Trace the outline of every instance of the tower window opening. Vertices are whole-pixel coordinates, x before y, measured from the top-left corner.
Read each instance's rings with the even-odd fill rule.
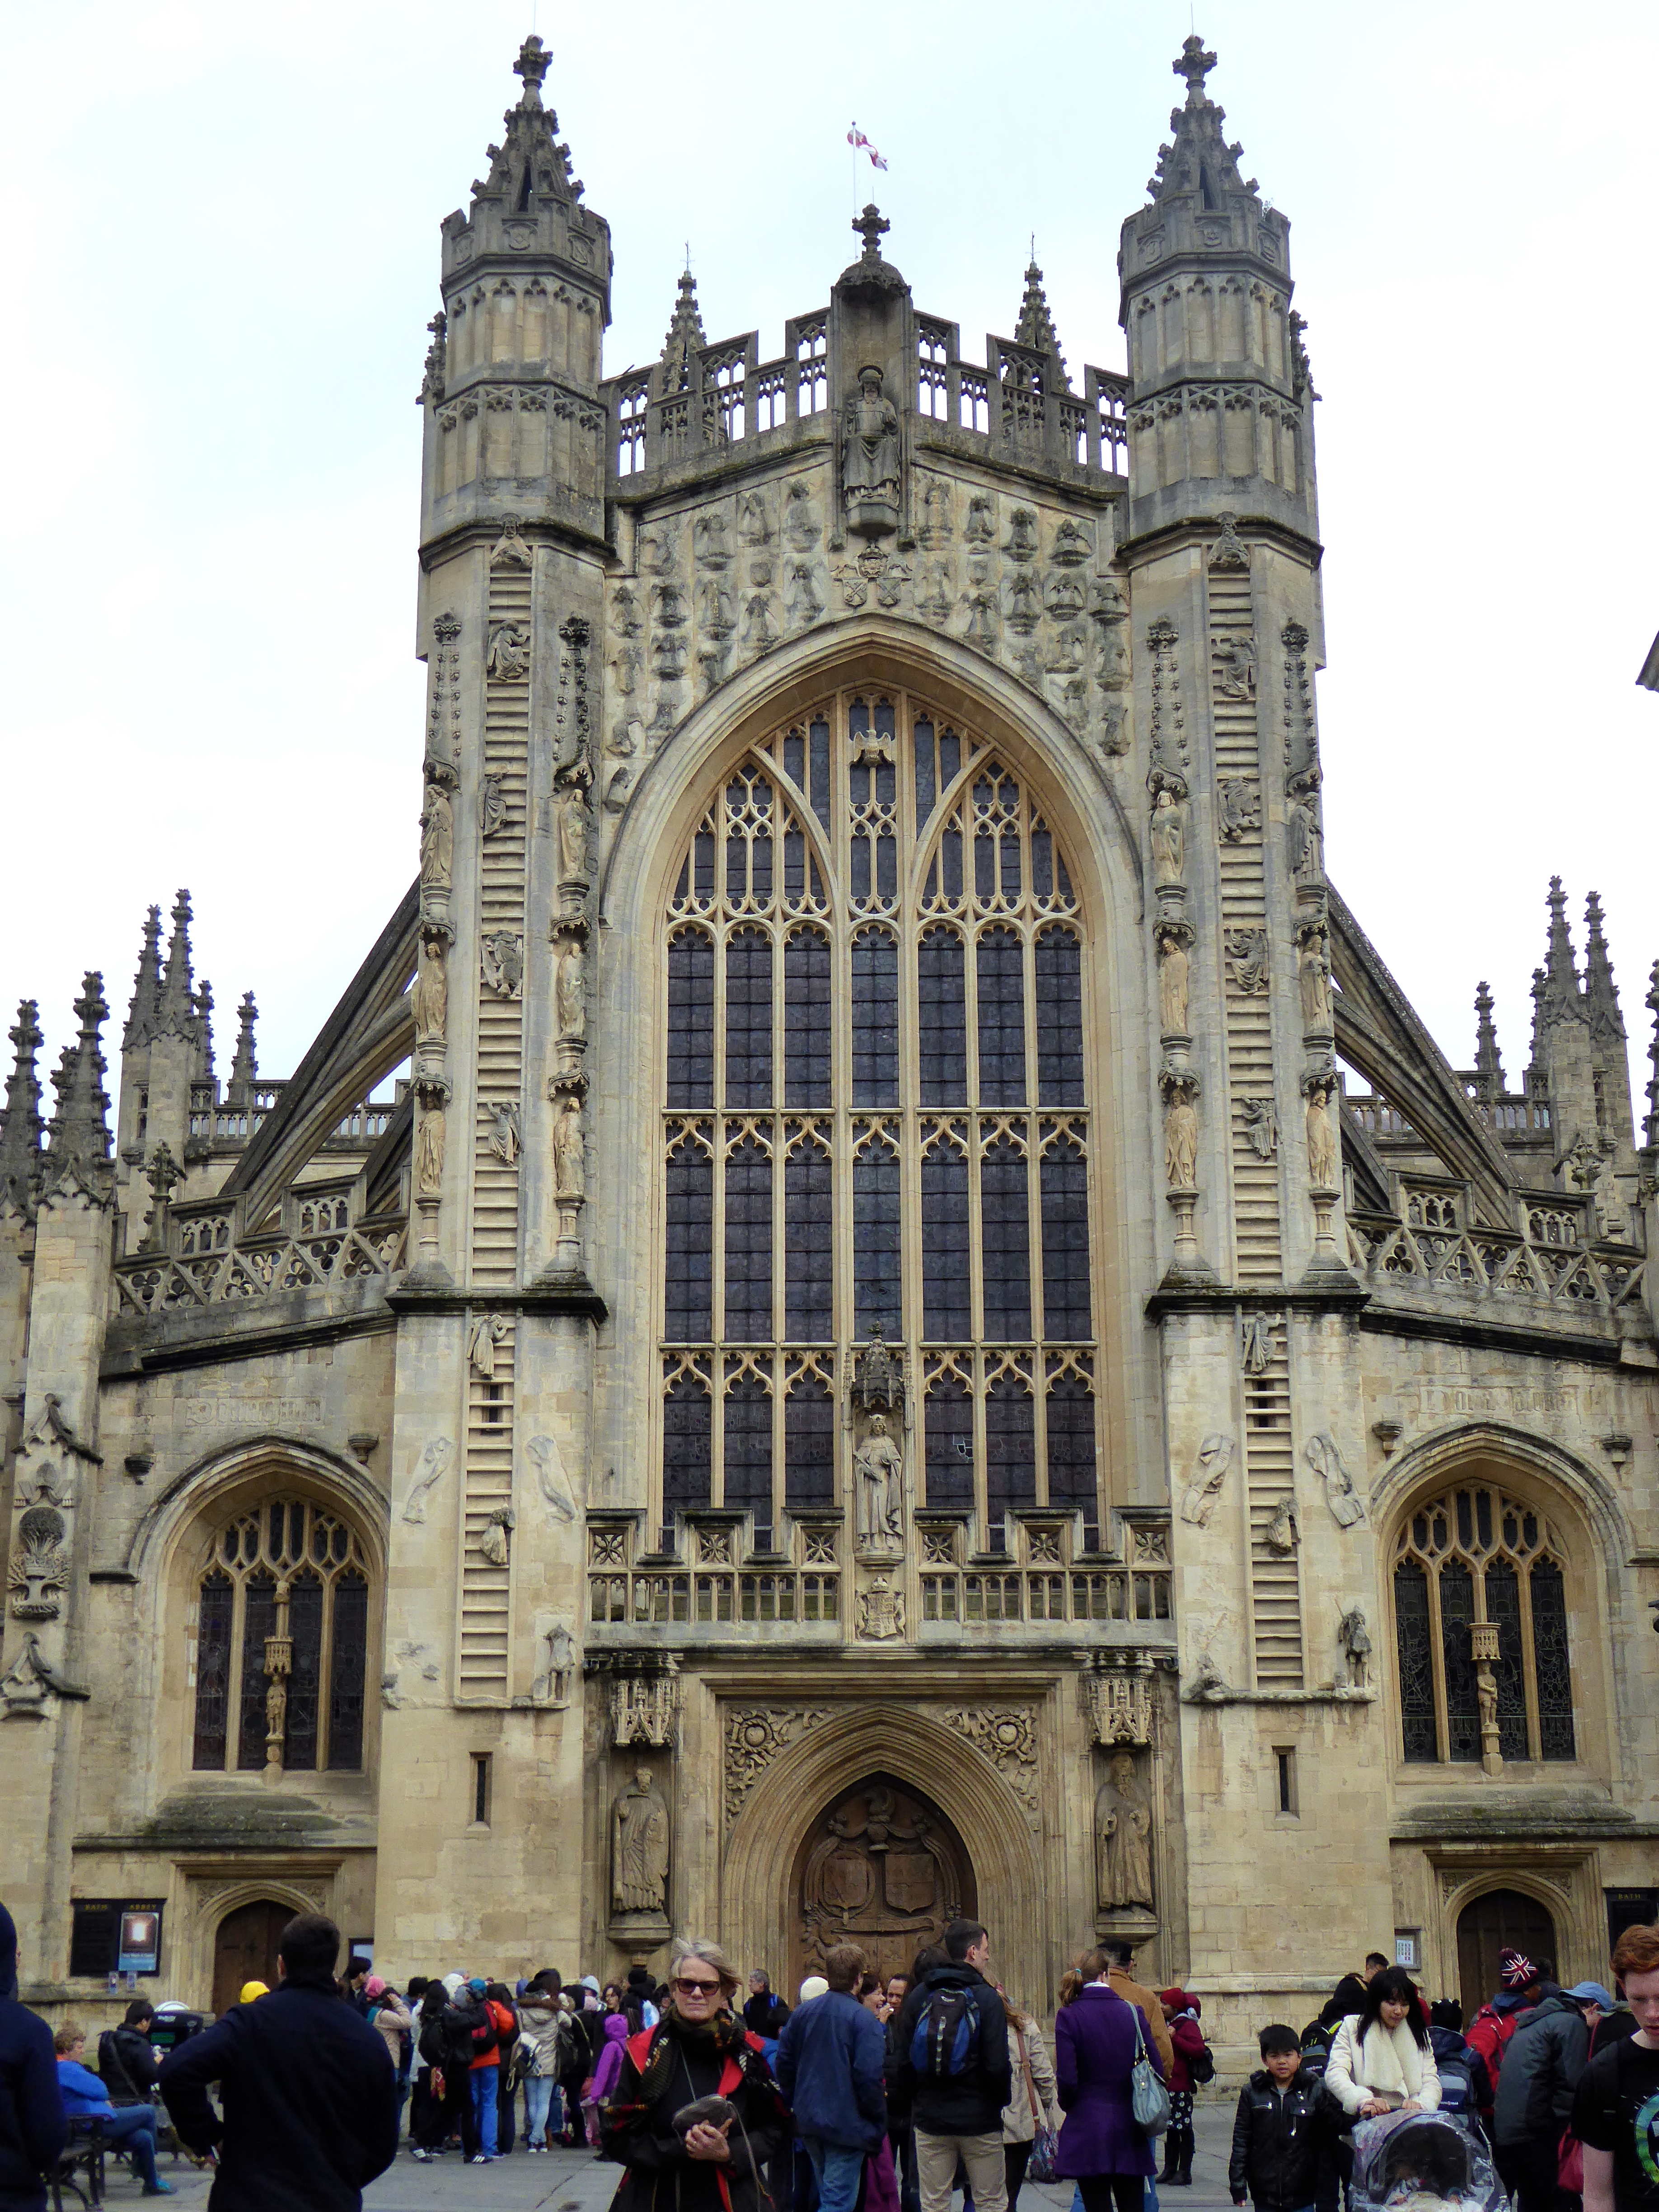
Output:
[[[532,164],[526,163],[523,175],[516,205],[520,211],[529,210],[532,203],[533,169]]]

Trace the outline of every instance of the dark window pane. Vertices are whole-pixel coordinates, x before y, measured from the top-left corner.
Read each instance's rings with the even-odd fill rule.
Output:
[[[820,1378],[809,1375],[798,1378],[785,1401],[785,1504],[788,1509],[829,1508],[834,1504],[834,1455],[835,1409],[828,1387]]]
[[[234,1585],[223,1573],[214,1572],[204,1579],[200,1590],[196,1668],[197,1674],[193,1759],[195,1769],[222,1771],[226,1761]]]
[[[713,939],[701,929],[679,932],[670,943],[668,969],[668,1036],[666,1102],[671,1109],[713,1106],[714,1099],[714,977]]]
[[[1530,1573],[1534,1645],[1540,1737],[1540,1756],[1545,1759],[1572,1759],[1576,1755],[1564,1581],[1561,1568],[1547,1558],[1534,1564]]]
[[[791,1107],[826,1108],[831,1104],[831,977],[830,943],[826,934],[815,929],[797,930],[788,939],[785,951],[784,1103]]]
[[[1051,834],[1041,823],[1034,822],[1030,835],[1032,885],[1034,895],[1046,901],[1053,896],[1053,848]]]
[[[725,1277],[725,1335],[729,1341],[755,1343],[772,1340],[772,1182],[770,1158],[751,1138],[734,1147],[726,1164]]]
[[[1095,1401],[1091,1392],[1079,1376],[1061,1376],[1048,1387],[1047,1406],[1048,1503],[1071,1509],[1082,1509],[1090,1520],[1095,1516],[1097,1492]]]
[[[1477,1760],[1480,1755],[1477,1686],[1470,1633],[1474,1615],[1473,1579],[1469,1569],[1459,1561],[1448,1561],[1439,1571],[1439,1589],[1449,1729],[1449,1758],[1453,1760]]]
[[[792,906],[798,906],[803,898],[805,884],[805,842],[804,834],[798,829],[791,827],[786,830],[783,840],[784,852],[784,888],[786,901]]]
[[[917,950],[920,1098],[922,1104],[957,1104],[967,1102],[964,946],[954,930],[933,928],[923,933]]]
[[[919,830],[924,829],[933,811],[936,796],[934,729],[931,720],[918,719],[915,724],[913,734],[916,820]]]
[[[897,958],[896,939],[886,929],[865,929],[855,938],[852,949],[851,979],[853,1104],[856,1107],[887,1107],[898,1103]]]
[[[266,1753],[266,1709],[265,1642],[276,1633],[275,1583],[271,1575],[263,1572],[249,1577],[244,1588],[244,1625],[238,1766],[240,1771],[258,1771],[264,1767]]]
[[[994,1343],[1024,1341],[1030,1337],[1030,1291],[1026,1160],[1006,1137],[989,1148],[981,1164],[981,1231],[984,1339]]]
[[[726,945],[726,1064],[725,1103],[728,1108],[741,1109],[769,1107],[772,1102],[772,949],[770,939],[761,930],[745,927],[734,933]]]
[[[781,749],[781,759],[784,771],[799,789],[805,791],[805,743],[804,734],[799,727],[789,731],[784,738]]]
[[[815,1145],[805,1145],[791,1152],[785,1164],[785,1332],[789,1341],[799,1343],[824,1344],[834,1335],[831,1164],[826,1153]]]
[[[1022,945],[1014,931],[999,928],[987,931],[980,937],[976,950],[979,1083],[980,1103],[988,1107],[1024,1104],[1026,1099]]]
[[[671,1342],[702,1342],[712,1336],[713,1164],[697,1146],[686,1140],[670,1155],[667,1170],[665,1306],[665,1336]]]
[[[1087,1164],[1077,1146],[1067,1142],[1044,1156],[1040,1164],[1044,1326],[1045,1337],[1054,1341],[1087,1340],[1091,1333]]]
[[[318,1735],[320,1692],[323,1589],[320,1579],[309,1573],[295,1578],[290,1585],[289,1631],[292,1642],[292,1669],[288,1686],[284,1753],[284,1766],[292,1771],[313,1771],[317,1766]]]
[[[1083,1062],[1079,940],[1071,930],[1050,927],[1041,933],[1034,948],[1039,1102],[1042,1105],[1078,1106],[1084,1103]]]
[[[974,1504],[973,1401],[965,1384],[947,1374],[935,1379],[927,1390],[924,1414],[927,1504],[940,1510],[971,1510]]]
[[[873,1324],[879,1324],[890,1342],[902,1335],[900,1270],[900,1168],[897,1155],[884,1146],[872,1143],[856,1160],[854,1174],[854,1258],[856,1331],[862,1338]]]
[[[1407,1560],[1395,1566],[1394,1582],[1404,1759],[1410,1763],[1435,1763],[1439,1756],[1434,1695],[1428,1581],[1422,1565]]]
[[[711,1404],[707,1387],[696,1377],[683,1374],[678,1377],[665,1395],[664,1411],[664,1516],[708,1505],[711,1497],[712,1466]]]
[[[830,826],[830,793],[829,726],[826,721],[813,720],[810,726],[810,744],[811,802],[814,812],[827,832]]]
[[[939,788],[943,793],[961,773],[961,741],[957,733],[947,728],[939,737]]]
[[[963,835],[959,829],[950,828],[942,834],[940,843],[940,887],[942,895],[949,901],[959,900],[963,891]]]
[[[1485,1589],[1487,1619],[1498,1628],[1498,1656],[1493,1666],[1498,1698],[1499,1751],[1505,1759],[1525,1760],[1528,1755],[1520,1614],[1520,1588],[1516,1571],[1511,1562],[1494,1561],[1485,1571]],[[1488,1492],[1479,1493],[1479,1503],[1490,1511]]]
[[[727,1387],[724,1406],[724,1503],[730,1510],[751,1511],[758,1522],[769,1526],[772,1521],[772,1403],[770,1395],[757,1379],[746,1377]]]
[[[716,841],[711,830],[698,832],[694,847],[695,881],[697,903],[708,906],[714,899]]]
[[[1012,1377],[1002,1376],[992,1384],[986,1396],[988,1518],[994,1529],[1006,1508],[1036,1504],[1036,1457],[1034,1405],[1029,1389]]]
[[[328,1765],[331,1771],[355,1770],[362,1766],[367,1652],[368,1589],[366,1579],[354,1571],[348,1571],[336,1582],[333,1598]]]
[[[971,1255],[969,1169],[967,1160],[947,1144],[939,1143],[923,1159],[921,1170],[921,1238],[925,1337],[934,1343],[957,1344],[971,1335]]]

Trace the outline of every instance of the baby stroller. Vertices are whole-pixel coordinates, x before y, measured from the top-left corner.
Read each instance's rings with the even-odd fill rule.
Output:
[[[1353,2204],[1376,2212],[1503,2212],[1508,2200],[1483,2136],[1472,2117],[1436,2111],[1414,2113],[1395,2112],[1358,2123],[1353,2130]]]

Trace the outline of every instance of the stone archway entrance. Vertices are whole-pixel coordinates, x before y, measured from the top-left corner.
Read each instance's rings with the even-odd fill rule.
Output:
[[[276,1981],[277,1944],[283,1929],[295,1916],[295,1906],[260,1899],[229,1912],[219,1924],[215,1941],[212,2003],[215,2013],[221,2015],[237,2002],[244,1982],[260,1979],[273,1988]]]
[[[938,1940],[949,1921],[977,1910],[974,1869],[958,1832],[938,1807],[911,1787],[878,1772],[842,1796],[814,1820],[797,1855],[792,1893],[789,2002],[805,1975],[822,1971],[823,1954],[835,1943],[848,1941],[859,1943],[883,1976],[908,1970],[917,1950]]]
[[[1466,1905],[1458,1917],[1457,1934],[1460,1991],[1466,2025],[1499,1986],[1498,1958],[1504,1949],[1516,1949],[1554,1974],[1559,1967],[1560,1954],[1555,1923],[1549,1911],[1533,1896],[1514,1889],[1498,1888],[1484,1893]]]

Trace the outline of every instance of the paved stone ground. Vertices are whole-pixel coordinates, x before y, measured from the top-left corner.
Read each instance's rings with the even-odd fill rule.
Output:
[[[520,2149],[491,2167],[465,2167],[457,2152],[422,2166],[402,2151],[395,2166],[365,2192],[366,2212],[434,2212],[434,2209],[464,2203],[471,2212],[605,2212],[617,2185],[619,2170],[585,2152],[559,2151],[532,2158]],[[1195,2125],[1198,2142],[1192,2188],[1164,2191],[1159,2212],[1210,2212],[1230,2204],[1225,2179],[1233,2097],[1213,2089],[1199,2105]],[[175,2184],[180,2212],[203,2212],[212,2176],[162,2154],[161,2177]],[[1021,2194],[1021,2212],[1070,2212],[1071,2185],[1028,2186]],[[110,2164],[106,2202],[117,2206],[140,2200],[141,2188],[123,2166]]]

